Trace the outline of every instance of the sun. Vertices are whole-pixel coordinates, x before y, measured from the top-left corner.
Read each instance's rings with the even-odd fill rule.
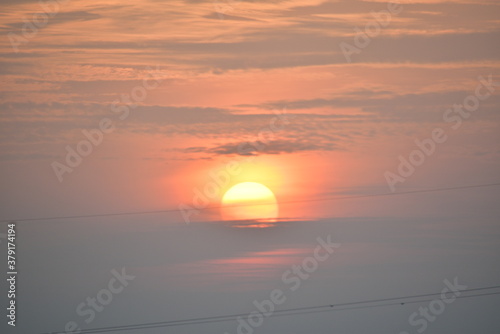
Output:
[[[228,190],[222,198],[221,213],[223,220],[272,220],[278,218],[278,204],[274,194],[268,187],[256,182],[244,182],[235,185]]]

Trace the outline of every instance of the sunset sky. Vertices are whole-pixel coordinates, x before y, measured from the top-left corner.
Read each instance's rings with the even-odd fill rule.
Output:
[[[445,279],[476,288],[500,285],[500,56],[500,2],[493,0],[427,0],[399,2],[346,0],[331,1],[155,0],[106,1],[102,0],[1,0],[0,21],[0,221],[18,221],[18,326],[8,326],[2,313],[1,333],[64,333],[67,322],[75,321],[81,330],[253,312],[253,301],[265,299],[275,287],[288,291],[286,301],[277,308],[290,309],[441,292]],[[408,317],[426,303],[268,318],[253,333],[272,334],[417,333],[418,326],[410,325]],[[425,333],[498,333],[499,295],[459,299],[427,325]],[[75,310],[79,304],[108,286],[112,271],[124,269],[136,278],[88,323]],[[320,237],[341,245],[292,293],[281,275],[313,254]],[[117,333],[237,333],[237,320],[215,323],[122,331]],[[0,246],[4,255],[6,226],[1,224]],[[7,283],[0,284],[4,311]],[[245,182],[248,187],[228,189]]]

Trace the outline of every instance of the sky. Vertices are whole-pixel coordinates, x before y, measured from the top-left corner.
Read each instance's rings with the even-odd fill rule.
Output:
[[[277,311],[442,292],[454,280],[471,289],[500,285],[499,255],[500,137],[500,2],[491,0],[339,1],[147,0],[140,1],[70,0],[1,0],[0,19],[0,249],[7,255],[7,223],[17,222],[17,320],[14,328],[2,314],[1,333],[73,333],[98,328],[243,314],[247,329],[237,320],[131,330],[117,329],[116,333],[259,333],[266,334],[457,333],[497,333],[500,323],[494,311],[500,306],[499,295],[460,298],[448,304],[438,293],[425,301],[354,309],[281,316],[260,314],[256,326],[248,325],[248,315],[276,289],[284,294],[273,305]],[[258,183],[270,190],[265,203],[253,203],[247,187],[237,215],[228,215],[228,189],[246,182]],[[430,305],[446,307],[427,319],[416,312]],[[9,305],[7,280],[0,284],[3,311]],[[293,267],[316,263],[307,275],[294,276]],[[94,297],[106,302],[92,310],[86,300]],[[327,239],[336,245],[335,249],[324,246]]]

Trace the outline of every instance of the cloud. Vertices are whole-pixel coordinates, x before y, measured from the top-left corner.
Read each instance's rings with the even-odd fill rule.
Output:
[[[347,64],[346,59],[340,48],[340,43],[348,43],[354,46],[354,36],[330,36],[301,29],[297,31],[287,28],[275,28],[271,31],[254,31],[240,35],[239,41],[209,41],[205,40],[186,42],[173,41],[164,35],[154,40],[126,41],[103,41],[91,40],[60,42],[69,50],[105,50],[109,51],[138,50],[142,53],[149,53],[164,56],[165,52],[169,53],[168,62],[182,66],[194,66],[198,68],[227,70],[234,69],[301,67],[306,66],[334,64]],[[458,62],[471,61],[497,61],[499,48],[493,41],[500,39],[500,31],[469,33],[458,32],[439,35],[412,35],[395,38],[389,35],[382,35],[373,39],[369,46],[351,57],[353,63],[384,63],[388,64],[405,62],[424,63]],[[61,48],[61,44],[46,44],[47,49]]]
[[[53,17],[49,18],[47,26],[69,22],[87,21],[94,20],[101,18],[102,16],[98,14],[85,11],[69,11],[67,12],[62,12],[58,13]],[[9,27],[15,30],[21,30],[26,23],[22,22],[11,23],[7,25]],[[42,8],[37,8],[38,10],[37,12],[43,13]],[[26,19],[30,17],[30,15],[26,15]]]
[[[181,150],[185,153],[206,153],[210,155],[234,155],[245,156],[268,155],[273,155],[309,151],[330,151],[340,149],[340,148],[330,141],[330,142],[309,141],[304,139],[298,139],[296,140],[273,140],[264,142],[256,141],[249,142],[247,141],[236,142],[210,147],[191,147]]]
[[[222,19],[226,20],[243,21],[260,21],[256,19],[239,16],[229,15],[225,13],[223,14],[215,12],[204,16],[203,15],[204,18],[220,20]]]
[[[396,92],[363,90],[359,91],[342,93],[342,96],[330,98],[320,98],[304,100],[282,100],[256,105],[241,105],[240,107],[247,107],[261,108],[269,110],[275,109],[286,104],[288,110],[309,110],[315,108],[327,108],[333,112],[337,109],[350,108],[355,108],[361,112],[369,113],[383,117],[383,120],[389,122],[440,122],[444,111],[455,104],[459,104],[473,91],[455,90],[436,92],[430,92],[398,94]],[[494,111],[496,107],[500,102],[500,95],[494,95],[481,104],[482,119],[498,119],[498,113]],[[343,116],[347,120],[348,116]],[[350,116],[355,118],[360,116]]]

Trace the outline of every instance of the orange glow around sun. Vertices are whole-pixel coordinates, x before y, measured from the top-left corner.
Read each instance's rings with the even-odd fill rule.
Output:
[[[279,211],[277,201],[273,192],[268,188],[260,183],[252,182],[243,182],[235,185],[228,190],[224,195],[222,199],[221,215],[224,220],[272,220],[278,218]]]

